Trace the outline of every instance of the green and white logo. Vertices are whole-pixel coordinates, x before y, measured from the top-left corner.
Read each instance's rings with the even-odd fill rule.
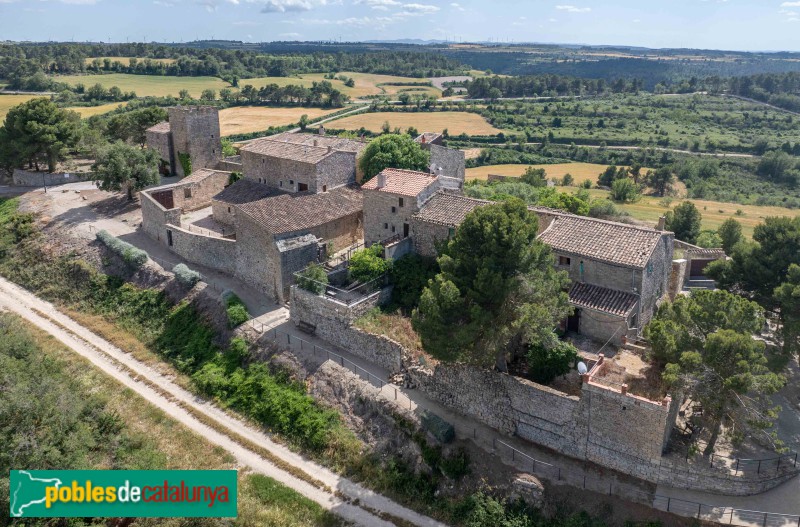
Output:
[[[16,470],[10,472],[10,517],[237,517],[237,471],[165,471],[64,470],[60,471]]]

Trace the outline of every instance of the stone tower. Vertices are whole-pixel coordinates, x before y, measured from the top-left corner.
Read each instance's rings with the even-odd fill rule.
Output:
[[[168,109],[170,130],[171,132],[174,164],[173,169],[174,173],[182,177],[188,176],[184,169],[184,161],[188,158],[192,171],[202,168],[215,168],[222,157],[222,152],[218,109],[210,106],[177,106]]]

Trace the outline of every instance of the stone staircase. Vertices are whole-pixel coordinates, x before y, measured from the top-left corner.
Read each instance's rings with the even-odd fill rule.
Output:
[[[716,290],[716,282],[712,279],[700,276],[695,277],[690,277],[684,289],[691,290],[695,289]]]

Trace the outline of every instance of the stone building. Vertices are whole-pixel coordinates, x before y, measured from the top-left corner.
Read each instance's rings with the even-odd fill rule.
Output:
[[[423,256],[433,257],[437,256],[437,245],[449,239],[454,235],[457,228],[468,214],[478,207],[490,204],[492,202],[467,197],[457,194],[439,191],[416,213],[412,216],[410,221],[413,250]]]
[[[364,196],[364,241],[367,246],[398,236],[404,238],[410,236],[410,219],[439,188],[439,180],[438,176],[422,172],[387,168],[361,186]]]
[[[216,168],[222,157],[218,108],[207,106],[177,106],[168,109],[169,121],[157,124],[146,131],[146,145],[160,152],[161,162],[160,171],[166,175],[173,174],[183,177],[189,175],[185,173],[184,164],[190,168],[189,172],[204,168]]]
[[[465,177],[465,153],[461,150],[448,148],[443,145],[443,136],[437,133],[425,132],[418,136],[415,140],[422,148],[430,153],[430,172],[441,177],[440,182],[441,187],[450,189],[459,190],[463,188]]]
[[[354,184],[356,179],[356,159],[361,150],[367,145],[363,142],[319,135],[285,133],[274,136],[266,137],[250,143],[240,149],[243,172],[246,178],[286,192],[324,192],[340,187]]]

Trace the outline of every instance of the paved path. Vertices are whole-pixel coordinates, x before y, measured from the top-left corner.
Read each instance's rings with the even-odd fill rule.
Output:
[[[170,379],[132,357],[58,311],[54,306],[0,277],[0,307],[18,314],[53,336],[108,375],[135,392],[179,422],[230,452],[240,464],[273,478],[349,521],[366,526],[390,526],[394,524],[379,518],[373,511],[386,513],[415,525],[427,527],[439,527],[443,524],[406,508],[347,479],[342,477],[275,442],[266,434],[180,387]],[[229,432],[237,434],[267,450],[274,456],[305,473],[309,477],[323,483],[326,488],[320,488],[281,469],[268,460],[233,440]],[[187,407],[223,428],[224,433],[201,422]],[[339,495],[347,496],[347,500],[341,499]]]

